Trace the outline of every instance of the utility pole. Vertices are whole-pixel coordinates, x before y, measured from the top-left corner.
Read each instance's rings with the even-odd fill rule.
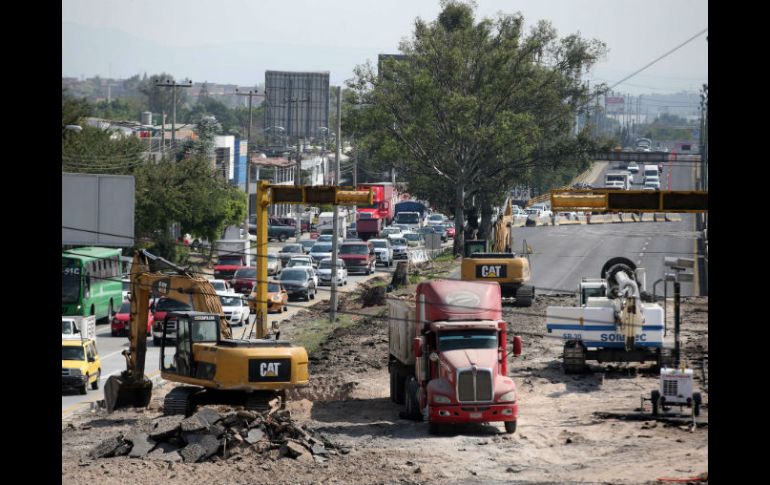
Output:
[[[247,143],[246,166],[246,183],[247,205],[247,211],[245,223],[245,235],[248,240],[250,216],[252,212],[251,201],[251,193],[250,189],[251,183],[251,162],[250,153],[252,150],[251,139],[252,117],[252,100],[253,96],[259,96],[255,90],[250,90],[246,93],[241,93],[236,87],[236,95],[244,96],[248,96],[249,122],[247,129]],[[261,257],[259,254],[257,257]]]
[[[162,111],[162,116],[161,137],[161,158],[165,157],[164,156],[165,148],[165,131],[166,117],[166,113]]]
[[[337,253],[338,249],[338,221],[339,209],[337,204],[333,205],[333,227],[331,272],[330,317],[330,322],[334,323],[336,319],[338,301],[337,298],[337,263],[338,257]],[[339,186],[340,172],[340,161],[341,151],[340,147],[341,137],[341,86],[337,86],[337,133],[335,157],[336,167],[334,181],[334,185]]]
[[[172,149],[176,151],[175,127],[176,121],[176,96],[177,88],[188,88],[192,87],[192,81],[189,79],[187,83],[179,84],[168,79],[167,78],[165,83],[156,82],[156,87],[161,87],[172,88]]]

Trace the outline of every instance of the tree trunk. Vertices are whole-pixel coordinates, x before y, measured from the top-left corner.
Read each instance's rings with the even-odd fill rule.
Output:
[[[486,199],[482,199],[481,210],[481,222],[480,222],[478,239],[489,240],[491,234],[493,210],[490,202]]]
[[[462,256],[464,252],[464,183],[461,176],[457,183],[455,201],[455,232],[453,252],[454,256]]]

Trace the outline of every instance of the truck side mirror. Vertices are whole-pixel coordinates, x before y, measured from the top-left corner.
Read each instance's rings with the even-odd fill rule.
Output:
[[[413,352],[416,358],[421,358],[422,356],[422,339],[419,337],[415,337],[413,340]]]
[[[514,336],[513,343],[513,351],[514,349],[513,355],[516,357],[520,356],[522,352],[522,343],[521,336]]]

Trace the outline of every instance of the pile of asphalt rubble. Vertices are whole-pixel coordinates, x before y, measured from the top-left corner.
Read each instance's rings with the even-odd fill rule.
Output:
[[[288,410],[262,414],[254,411],[242,410],[221,414],[211,408],[203,408],[189,417],[174,415],[155,418],[148,432],[139,431],[113,436],[96,445],[88,454],[93,458],[105,458],[118,456],[175,462],[181,461],[190,463],[234,459],[243,459],[250,455],[275,460],[282,458],[289,458],[312,463],[323,463],[329,456],[348,453],[349,449],[338,446],[304,426],[300,427],[294,424]]]

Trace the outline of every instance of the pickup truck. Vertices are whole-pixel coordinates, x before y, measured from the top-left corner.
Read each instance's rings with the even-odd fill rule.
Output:
[[[283,242],[290,237],[295,237],[295,226],[282,225],[270,223],[268,227],[268,240],[272,239],[276,239],[281,242]]]

